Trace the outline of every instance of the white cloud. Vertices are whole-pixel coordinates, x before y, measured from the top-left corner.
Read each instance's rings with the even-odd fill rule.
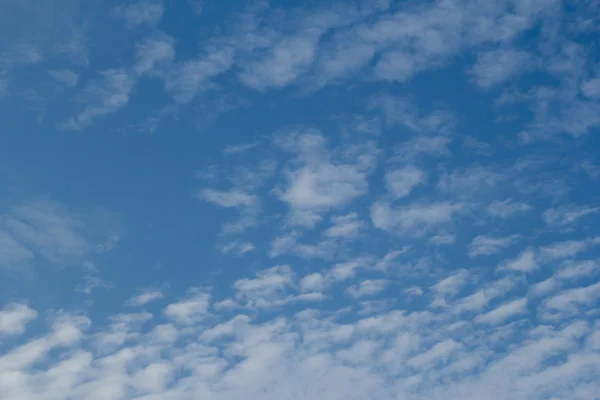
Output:
[[[440,157],[446,157],[450,155],[450,151],[448,150],[448,146],[451,142],[450,138],[443,136],[435,136],[431,137],[418,135],[397,146],[395,153],[391,161],[406,162],[415,160],[415,159],[423,156]]]
[[[83,110],[67,120],[61,127],[71,129],[79,130],[89,125],[95,119],[102,116],[113,113],[127,105],[129,101],[129,97],[133,90],[135,85],[135,79],[126,71],[122,69],[110,69],[101,72],[100,77],[89,82],[78,95],[77,101],[83,104]]]
[[[128,27],[133,28],[139,27],[144,25],[153,26],[157,24],[162,18],[164,11],[164,7],[161,0],[142,0],[142,1],[134,3],[115,7],[114,11],[117,16],[125,20]]]
[[[469,255],[472,257],[495,254],[515,243],[518,238],[518,235],[514,235],[503,237],[496,237],[485,235],[479,235],[472,240],[469,246]]]
[[[479,323],[497,325],[502,323],[513,316],[523,314],[527,312],[527,299],[518,299],[501,305],[490,311],[485,314],[479,315],[475,320],[475,322]]]
[[[115,286],[110,282],[102,279],[97,276],[89,275],[84,276],[84,282],[76,286],[75,290],[79,292],[84,293],[90,296],[95,289],[104,289],[106,290],[111,289]]]
[[[148,365],[134,374],[131,379],[131,386],[139,393],[153,393],[160,392],[166,389],[173,377],[175,372],[175,368],[172,364],[161,362],[157,362]]]
[[[56,69],[48,71],[48,72],[51,77],[66,87],[71,88],[76,86],[79,80],[79,75],[71,70],[65,69]]]
[[[311,227],[321,219],[321,213],[347,204],[357,197],[366,194],[368,188],[367,177],[370,172],[375,161],[376,150],[370,142],[360,146],[351,146],[335,149],[335,153],[340,155],[334,158],[334,150],[326,149],[326,138],[315,132],[308,132],[297,135],[290,135],[279,138],[278,143],[284,150],[296,153],[298,157],[291,165],[287,172],[287,185],[285,189],[281,190],[280,199],[287,203],[291,208],[292,213],[290,219],[291,224]]]
[[[365,225],[364,221],[359,221],[357,213],[350,213],[348,214],[339,216],[335,216],[331,218],[332,225],[323,232],[324,236],[334,238],[350,238],[355,237]]]
[[[101,268],[134,260],[139,239],[150,244],[142,258],[157,258],[154,244],[186,215],[187,206],[144,230],[144,223],[156,204],[145,205],[128,235],[127,251],[110,251],[122,236],[100,238],[83,205],[76,214],[55,203],[28,202],[0,216],[0,266],[80,265],[91,258],[98,268],[85,267],[83,284],[55,269],[43,273],[43,282],[7,280],[8,289],[23,297],[29,288],[45,288],[27,301],[12,303],[0,312],[0,399],[168,400],[261,398],[360,399],[594,399],[600,391],[598,253],[599,238],[585,238],[598,216],[589,179],[595,177],[590,133],[599,120],[592,47],[580,41],[595,31],[598,10],[581,2],[584,11],[561,8],[556,0],[502,2],[454,0],[392,4],[386,0],[328,3],[315,12],[304,7],[270,7],[267,1],[245,6],[213,27],[206,26],[222,8],[207,3],[196,38],[182,37],[176,20],[191,21],[196,16],[165,12],[171,37],[157,31],[164,10],[161,2],[143,0],[116,7],[130,30],[118,44],[102,35],[102,7],[53,7],[8,0],[9,12],[0,13],[0,28],[10,33],[0,46],[8,55],[0,60],[0,79],[10,85],[9,108],[27,110],[49,91],[47,120],[54,121],[70,91],[44,76],[81,89],[71,127],[81,128],[127,105],[135,87],[147,98],[125,115],[121,130],[153,104],[163,110],[150,116],[153,121],[169,112],[173,123],[159,127],[189,133],[244,95],[249,109],[217,125],[214,134],[183,142],[203,144],[201,150],[182,151],[172,173],[193,162],[223,163],[206,169],[198,197],[237,218],[225,224],[214,245],[200,242],[198,260],[214,264],[206,271],[187,270],[171,287],[200,279],[207,287],[193,290],[172,304],[148,304],[164,297],[157,289],[139,292],[122,306],[162,306],[162,313],[123,313],[115,302],[127,295],[126,285],[140,272],[156,282],[156,272],[132,267],[125,278]],[[455,101],[464,85],[449,78],[465,70],[480,88],[498,89],[500,101],[473,90],[467,105]],[[194,255],[185,251],[201,224],[163,240],[165,247],[177,240],[178,259],[194,264]],[[0,198],[9,200],[32,188],[28,183],[14,188],[0,169]],[[87,182],[65,191],[50,178],[42,188],[79,201]],[[102,283],[100,276],[116,281],[110,301],[98,301],[92,288]],[[519,138],[544,138],[562,134],[542,146],[525,146]],[[59,153],[68,162],[79,148],[65,141]],[[35,152],[15,152],[19,165],[26,165]],[[539,68],[545,76],[516,79],[530,68]],[[67,33],[69,45],[47,33],[55,28]],[[270,255],[285,265],[262,269]],[[160,129],[155,129],[151,143],[164,143]],[[266,140],[277,128],[298,124],[276,133],[274,145]],[[411,99],[386,95],[389,91],[411,93]],[[98,63],[130,63],[116,70]],[[79,315],[69,314],[72,308],[88,313],[93,321]],[[99,204],[114,196],[110,193],[92,198]],[[67,294],[47,297],[50,286]],[[82,169],[93,188],[104,188]],[[85,41],[93,51],[93,58],[80,48]],[[76,23],[60,16],[76,11]],[[79,138],[72,142],[94,144],[96,139]],[[32,103],[25,108],[15,102],[21,97]],[[574,197],[581,203],[575,207],[564,202]],[[56,175],[50,164],[43,177]],[[26,25],[10,18],[25,15]],[[41,70],[43,85],[32,78]],[[369,210],[372,226],[362,221]],[[144,238],[136,238],[136,227],[142,229]],[[162,82],[165,93],[153,93]],[[46,317],[31,324],[38,312]],[[173,177],[161,173],[156,182]],[[328,127],[343,125],[339,134]],[[37,312],[25,304],[40,304]],[[200,212],[212,212],[205,203]]]
[[[437,283],[431,286],[431,289],[434,294],[434,298],[431,304],[432,307],[447,307],[448,305],[446,300],[454,298],[470,280],[469,273],[465,270],[460,270],[454,274],[437,282]]]
[[[536,255],[533,249],[525,249],[519,256],[512,260],[506,262],[500,267],[510,270],[529,273],[532,272],[538,268],[538,263],[536,259]]]
[[[573,261],[569,260],[562,263],[561,268],[554,276],[558,279],[573,281],[582,278],[588,278],[596,274],[598,265],[597,261],[593,260]]]
[[[258,141],[253,143],[244,144],[238,145],[228,145],[224,148],[223,153],[223,154],[230,155],[243,153],[248,151],[254,148],[258,145]]]
[[[300,288],[304,291],[319,291],[323,290],[327,287],[328,283],[326,278],[320,273],[316,272],[317,273],[312,273],[302,278],[300,282]]]
[[[407,362],[408,365],[418,370],[425,371],[429,370],[436,366],[436,364],[447,362],[451,355],[461,347],[460,344],[451,339],[448,339],[442,342],[437,343],[431,348],[424,352],[411,358]]]
[[[430,239],[430,243],[431,243],[438,246],[445,245],[450,245],[456,242],[456,235],[449,233],[443,233],[434,236]]]
[[[516,214],[523,213],[529,211],[532,207],[526,203],[516,202],[510,199],[500,201],[496,201],[488,205],[487,210],[492,216],[501,218],[505,219],[510,217]]]
[[[544,260],[552,260],[569,258],[585,250],[588,245],[585,241],[578,241],[572,240],[570,241],[558,242],[551,245],[540,248],[539,251],[540,258]]]
[[[600,297],[600,283],[596,283],[588,286],[565,290],[547,299],[542,305],[543,309],[552,313],[562,313],[575,312],[581,305],[593,306]]]
[[[441,202],[428,204],[414,204],[407,206],[393,208],[388,204],[380,201],[375,203],[371,207],[371,217],[373,225],[378,228],[388,231],[395,232],[405,235],[416,236],[422,235],[429,230],[448,223],[452,221],[454,217],[464,209],[464,205],[460,203]]]
[[[260,204],[259,199],[256,195],[245,192],[236,188],[226,191],[221,191],[207,188],[200,191],[198,196],[204,200],[223,208],[232,208],[239,209],[239,217],[237,221],[226,223],[222,228],[224,233],[239,233],[256,224],[258,215],[260,210]]]
[[[456,301],[451,310],[456,313],[471,312],[479,312],[489,304],[489,302],[498,297],[504,296],[513,289],[515,288],[516,284],[515,280],[508,278],[503,278],[497,281],[489,283],[484,287]]]
[[[364,173],[359,172],[352,166],[343,165],[339,166],[331,165],[323,165],[312,168],[304,168],[296,171],[290,175],[290,187],[283,195],[281,199],[291,204],[294,207],[309,209],[314,208],[332,207],[346,202],[366,192],[367,186]]]
[[[249,63],[239,75],[239,78],[243,84],[256,89],[263,90],[270,88],[280,88],[286,86],[296,79],[307,70],[312,63],[315,55],[316,47],[320,33],[318,32],[313,33],[309,31],[308,35],[295,37],[285,38],[270,51],[268,56],[263,59]]]
[[[581,84],[581,89],[584,95],[590,98],[596,98],[600,97],[600,78],[594,78],[589,80],[585,81]]]
[[[500,182],[506,178],[503,175],[482,167],[471,167],[469,168],[456,170],[451,173],[446,173],[441,176],[437,185],[439,189],[445,192],[449,192],[456,193],[463,196],[471,198],[480,193],[487,193],[492,189]]]
[[[451,141],[446,136],[452,133],[455,122],[455,116],[450,112],[446,110],[435,110],[425,113],[416,107],[414,100],[408,98],[389,95],[382,95],[371,98],[369,103],[370,108],[379,110],[382,114],[387,125],[391,126],[396,125],[400,125],[417,134],[405,142],[397,146],[399,151],[404,150],[408,153],[419,153],[435,155],[448,155],[447,144]]]
[[[234,189],[229,191],[220,191],[212,189],[203,189],[198,195],[205,200],[224,208],[250,207],[255,205],[258,200],[256,196],[243,192]]]
[[[13,267],[21,265],[34,257],[33,253],[26,248],[10,234],[6,232],[0,231],[0,267]]]
[[[238,256],[242,256],[246,254],[255,250],[257,248],[250,242],[242,242],[234,241],[219,247],[219,250],[224,254],[234,254]]]
[[[10,303],[0,310],[0,336],[19,335],[24,333],[26,325],[31,321],[37,318],[38,314],[36,310],[30,308],[27,304],[17,303]]]
[[[165,316],[177,323],[188,325],[199,322],[209,315],[210,299],[210,295],[206,293],[197,290],[192,292],[188,298],[176,303],[169,304],[164,311]]]
[[[151,302],[158,300],[165,298],[164,297],[163,293],[157,290],[145,290],[140,294],[131,298],[127,303],[129,305],[135,307],[145,305]]]
[[[358,269],[368,267],[370,260],[358,258],[360,259],[357,259],[336,263],[331,269],[328,273],[328,277],[334,280],[342,281],[354,277]]]
[[[94,249],[89,235],[97,230],[94,226],[87,224],[64,207],[56,202],[39,200],[22,203],[16,206],[0,220],[0,227],[5,230],[0,232],[0,265],[16,266],[28,260],[33,258],[34,254],[39,254],[51,262],[59,264],[68,264],[80,260]]]
[[[490,88],[505,82],[509,80],[513,80],[519,76],[536,68],[538,61],[534,55],[526,51],[511,49],[498,49],[479,53],[476,62],[471,71],[476,84],[483,88]]]
[[[600,166],[596,165],[591,162],[587,160],[586,160],[581,163],[581,167],[591,178],[596,180],[600,178]]]
[[[427,175],[420,169],[411,165],[409,165],[399,169],[388,171],[385,176],[385,181],[388,191],[396,198],[402,198],[408,196],[415,187],[423,183]]]
[[[563,228],[568,227],[576,223],[582,218],[596,214],[600,212],[600,208],[596,207],[582,206],[561,206],[563,207],[550,208],[544,212],[544,220],[548,225]]]
[[[165,88],[173,97],[177,103],[187,103],[193,100],[199,92],[214,88],[214,84],[210,80],[210,79],[223,73],[232,67],[234,54],[233,49],[226,47],[207,49],[203,55],[196,59],[183,62],[172,65],[164,77],[165,81]]]
[[[381,279],[375,280],[367,280],[361,281],[358,285],[354,285],[348,288],[347,291],[351,296],[355,298],[359,298],[367,296],[371,296],[383,291],[389,283],[387,280]]]
[[[160,70],[160,67],[166,68],[175,57],[174,43],[174,39],[165,35],[159,35],[157,36],[147,38],[137,46],[137,52],[136,56],[137,60],[133,68],[137,75],[152,74],[158,72],[164,75],[165,71]],[[159,71],[155,71],[158,67]]]
[[[332,257],[336,251],[340,249],[343,244],[331,238],[320,241],[314,244],[300,242],[301,235],[294,231],[294,232],[276,237],[271,244],[271,249],[269,253],[270,257],[277,257],[286,254],[290,254],[307,259],[322,258],[327,259]]]
[[[236,298],[242,301],[246,302],[246,306],[267,307],[277,303],[286,297],[286,289],[292,284],[293,278],[293,274],[291,269],[287,264],[270,268],[257,274],[256,278],[252,279],[240,279],[234,282],[233,286],[236,290]]]
[[[316,310],[306,310],[289,317],[280,315],[253,317],[241,314],[228,316],[215,315],[216,321],[198,320],[180,331],[170,325],[155,325],[143,330],[141,325],[151,323],[147,315],[124,315],[112,318],[113,324],[87,336],[84,331],[90,321],[69,317],[56,322],[50,332],[33,339],[0,357],[0,372],[9,377],[21,376],[27,379],[7,379],[0,381],[0,390],[12,399],[27,396],[32,399],[59,398],[122,398],[165,399],[218,396],[224,399],[237,398],[243,394],[275,399],[292,392],[316,398],[364,398],[371,395],[380,398],[454,398],[481,399],[490,387],[497,387],[496,396],[509,397],[518,392],[540,400],[548,389],[561,398],[567,397],[577,388],[585,388],[589,379],[589,368],[599,361],[592,356],[598,330],[581,320],[557,327],[545,326],[526,327],[510,344],[495,341],[495,335],[481,335],[480,328],[470,323],[470,317],[462,320],[425,312],[381,311],[376,316],[336,318]],[[497,325],[525,312],[526,299],[513,299],[480,316],[475,322]],[[110,353],[85,347],[91,338],[117,346]],[[51,350],[61,355],[50,359],[48,368],[41,370],[33,364],[47,355]],[[558,363],[547,364],[543,361],[553,357],[562,357]],[[193,340],[180,342],[180,333],[189,335]],[[510,324],[502,328],[505,335],[512,333]],[[494,353],[485,349],[495,345]],[[119,340],[115,334],[123,332]],[[393,380],[393,385],[382,384]]]

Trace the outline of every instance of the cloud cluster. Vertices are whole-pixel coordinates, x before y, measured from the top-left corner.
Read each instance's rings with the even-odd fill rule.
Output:
[[[600,124],[600,55],[594,39],[600,31],[600,9],[590,1],[533,0],[347,1],[276,6],[259,0],[234,9],[216,2],[143,0],[116,5],[68,0],[58,8],[6,0],[3,9],[33,27],[27,31],[0,12],[0,105],[6,104],[9,130],[17,125],[28,143],[36,132],[33,122],[14,123],[21,115],[34,116],[46,136],[29,146],[48,144],[57,157],[46,157],[7,138],[6,164],[26,165],[46,181],[38,190],[14,189],[0,164],[0,399],[14,400],[377,399],[415,400],[436,399],[597,399],[600,392],[600,216],[596,132]],[[91,188],[108,192],[93,198],[123,212],[132,232],[125,244],[109,216],[82,203]],[[83,160],[73,174],[49,164],[64,160]],[[118,186],[95,179],[105,171],[119,171]],[[110,149],[114,153],[86,158],[85,151]],[[214,122],[214,129],[198,134],[198,129]],[[103,133],[91,129],[103,120]],[[83,265],[81,272],[61,266]],[[55,134],[59,144],[44,141]],[[218,118],[237,110],[234,118]]]

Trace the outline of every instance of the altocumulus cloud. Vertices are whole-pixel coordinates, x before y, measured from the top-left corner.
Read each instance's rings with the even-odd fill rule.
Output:
[[[347,1],[289,5],[284,2],[221,2],[141,0],[116,5],[94,0],[37,5],[6,0],[0,20],[0,106],[4,112],[0,147],[0,400],[381,399],[544,399],[594,400],[600,398],[600,193],[599,186],[600,54],[595,38],[600,34],[600,7],[592,0],[470,1]]]

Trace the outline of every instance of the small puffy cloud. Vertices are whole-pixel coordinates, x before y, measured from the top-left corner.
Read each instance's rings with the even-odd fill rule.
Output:
[[[465,270],[460,270],[452,275],[441,280],[430,287],[433,294],[433,300],[431,304],[432,307],[447,307],[448,305],[446,300],[451,299],[458,295],[463,288],[470,280],[469,273]]]
[[[356,275],[357,270],[367,267],[370,263],[370,260],[358,258],[359,259],[355,259],[337,263],[333,266],[327,274],[328,278],[332,279],[336,281],[341,281],[346,280],[352,278]]]
[[[176,303],[172,303],[167,306],[164,311],[165,316],[177,323],[187,325],[199,322],[210,315],[209,309],[210,305],[210,296],[208,293],[204,293],[200,291],[193,291],[188,298]]]
[[[325,276],[320,273],[316,272],[317,273],[312,273],[302,278],[300,282],[300,287],[302,291],[319,291],[323,290],[328,286],[328,282]]]
[[[165,298],[164,297],[163,293],[157,290],[147,290],[129,300],[128,300],[127,304],[134,307],[139,306],[145,305],[151,302],[158,300]]]
[[[25,304],[21,303],[10,303],[0,310],[0,336],[8,336],[24,334],[26,325],[31,321],[37,318],[38,314],[36,310],[32,309]]]
[[[402,198],[408,196],[415,187],[423,183],[426,177],[425,173],[420,169],[411,165],[409,165],[402,168],[388,171],[385,176],[385,181],[388,191],[396,198]]]
[[[242,256],[246,254],[255,250],[256,248],[253,243],[249,242],[243,242],[233,241],[219,247],[219,251],[224,254],[233,254],[238,256]]]
[[[441,246],[442,245],[450,245],[454,243],[456,239],[456,235],[449,233],[443,233],[436,235],[431,238],[430,241],[433,245]]]
[[[421,235],[430,230],[443,225],[449,223],[464,210],[465,206],[461,203],[439,202],[427,204],[412,204],[395,208],[384,202],[378,201],[371,206],[371,219],[374,226],[385,231],[396,232],[403,235],[416,236]]]
[[[236,290],[236,299],[247,302],[247,306],[267,307],[278,302],[287,297],[287,290],[292,284],[294,275],[290,267],[285,264],[280,266],[276,266],[260,272],[252,279],[240,279],[234,282],[233,286]]]
[[[486,313],[478,316],[474,321],[478,323],[494,325],[498,325],[517,315],[521,315],[527,312],[527,299],[519,299],[505,303]]]
[[[354,237],[364,228],[365,224],[364,222],[359,220],[357,213],[351,213],[339,216],[335,216],[331,218],[331,226],[324,231],[323,234],[324,236],[332,238],[350,238]]]
[[[290,222],[295,225],[312,227],[320,220],[323,212],[346,205],[356,198],[367,193],[368,185],[367,178],[375,162],[376,148],[370,143],[360,146],[350,146],[331,150],[326,147],[326,139],[317,132],[306,132],[299,134],[293,134],[278,138],[277,142],[282,149],[296,154],[296,159],[292,160],[286,174],[287,180],[286,187],[280,190],[280,199],[287,203],[291,209]]]
[[[372,296],[378,293],[382,292],[389,283],[386,279],[377,279],[375,280],[366,280],[362,281],[358,284],[352,286],[347,289],[348,294],[355,298],[359,298],[367,296]]]
[[[248,207],[253,206],[257,203],[258,200],[256,196],[235,189],[228,191],[220,191],[212,189],[204,189],[199,193],[199,197],[218,206],[226,208]]]
[[[302,210],[318,209],[334,207],[345,203],[360,195],[366,193],[367,184],[364,174],[349,165],[332,165],[323,164],[312,167],[308,167],[295,171],[289,175],[290,185],[288,189],[284,192],[281,198],[295,208]]]
[[[533,249],[526,249],[517,257],[511,260],[505,262],[501,267],[509,270],[528,273],[532,272],[538,268],[538,263],[537,259],[536,254]]]
[[[485,235],[479,235],[472,240],[469,246],[469,256],[474,257],[478,256],[495,254],[510,246],[515,243],[518,238],[518,235],[514,235],[503,237],[496,237]]]
[[[298,78],[300,74],[304,73],[313,61],[318,40],[318,35],[308,35],[288,38],[283,40],[273,48],[265,58],[248,63],[239,74],[239,79],[245,85],[260,90],[265,90],[271,88],[281,88],[288,85]]]

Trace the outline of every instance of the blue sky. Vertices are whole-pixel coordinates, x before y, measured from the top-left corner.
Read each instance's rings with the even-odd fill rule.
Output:
[[[600,395],[600,188],[600,6],[594,1],[531,0],[527,1],[272,1],[232,2],[168,0],[43,2],[0,0],[0,251],[0,399],[178,400],[183,399],[598,399]]]

